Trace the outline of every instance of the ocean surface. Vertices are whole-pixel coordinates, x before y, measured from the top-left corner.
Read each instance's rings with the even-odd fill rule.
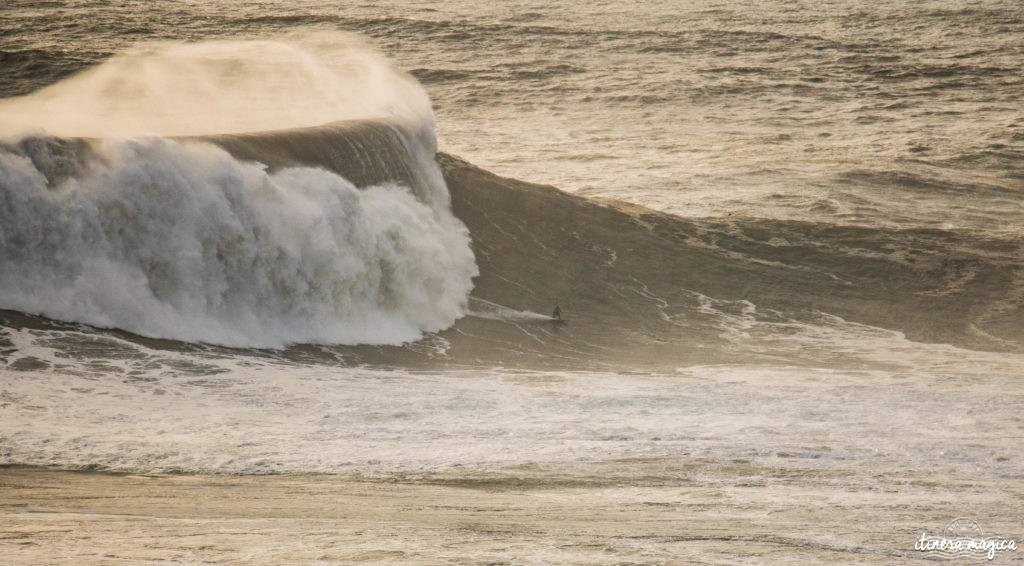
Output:
[[[759,489],[770,503],[795,488],[841,494],[837,509],[884,492],[948,501],[1021,539],[1024,485],[1024,204],[1024,6],[1015,0],[762,2],[378,2],[15,1],[0,7],[0,464],[133,473],[227,474],[322,473],[381,479],[513,477],[522,482]],[[904,557],[912,555],[914,534],[955,516],[878,516],[891,532],[908,532]],[[826,543],[849,551],[840,534]],[[1003,507],[977,505],[1003,496]]]

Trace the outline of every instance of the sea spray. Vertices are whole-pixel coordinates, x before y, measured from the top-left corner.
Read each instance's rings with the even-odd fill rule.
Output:
[[[8,136],[30,132],[65,137],[122,137],[142,135],[185,136],[251,132],[314,126],[338,120],[387,120],[423,130],[433,137],[433,116],[430,100],[415,79],[391,65],[389,61],[354,35],[310,31],[298,37],[244,41],[223,40],[192,43],[146,42],[134,47],[65,80],[25,96],[0,101],[0,135]]]

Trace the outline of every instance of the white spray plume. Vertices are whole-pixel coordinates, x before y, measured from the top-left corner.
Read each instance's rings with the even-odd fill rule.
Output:
[[[148,135],[175,136],[237,133],[312,126],[340,120],[366,119],[399,121],[407,124],[433,121],[430,101],[418,83],[357,37],[347,34],[320,32],[272,40],[142,44],[63,81],[26,96],[0,101],[0,137],[29,133],[69,137],[118,137]]]

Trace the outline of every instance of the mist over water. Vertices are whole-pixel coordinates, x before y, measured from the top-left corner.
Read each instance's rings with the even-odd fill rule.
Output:
[[[254,132],[313,126],[344,120],[387,120],[426,130],[426,137],[432,137],[433,116],[429,99],[416,80],[402,72],[356,36],[340,33],[313,32],[301,35],[281,34],[275,40],[217,40],[194,43],[142,42],[66,80],[26,96],[0,102],[0,136],[30,133],[67,137],[118,137],[147,135],[176,136]]]

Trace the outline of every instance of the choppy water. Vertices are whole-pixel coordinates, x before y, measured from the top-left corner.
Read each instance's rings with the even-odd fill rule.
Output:
[[[429,6],[392,2],[350,7],[333,3],[231,2],[214,6],[127,2],[114,9],[102,3],[38,3],[7,10],[2,95],[25,93],[144,39],[246,38],[305,27],[363,33],[424,84],[435,105],[443,148],[500,174],[637,202],[688,215],[746,215],[893,226],[940,226],[1020,231],[1024,116],[1021,111],[1024,10],[1016,1],[957,2],[850,1],[821,3],[653,2],[627,7],[612,3],[445,2]]]
[[[704,483],[709,472],[741,460],[763,467],[745,480],[782,485],[771,469],[791,470],[795,475],[842,472],[834,481],[849,489],[927,477],[943,485],[963,481],[1005,481],[1015,485],[1021,478],[1019,405],[1024,399],[1015,374],[1024,363],[1019,357],[905,343],[890,346],[891,358],[832,368],[758,364],[695,365],[664,373],[529,371],[501,368],[437,371],[343,367],[336,363],[298,363],[276,356],[241,356],[212,351],[186,353],[156,350],[114,337],[91,338],[76,331],[23,331],[8,333],[6,347],[22,356],[5,370],[0,403],[1,456],[5,461],[59,467],[225,473],[319,472],[369,475],[511,473],[542,479],[548,475],[603,481],[653,483]]]

